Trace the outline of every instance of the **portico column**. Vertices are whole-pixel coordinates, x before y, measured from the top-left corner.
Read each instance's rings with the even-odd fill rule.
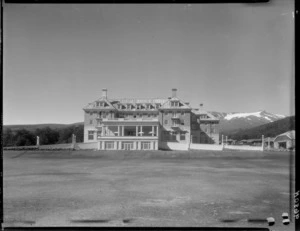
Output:
[[[143,136],[143,126],[141,126],[141,136]]]
[[[159,128],[158,130],[159,126],[156,126],[156,135],[158,138],[159,134]]]
[[[152,136],[154,136],[154,126],[152,126]]]
[[[104,136],[104,131],[105,127],[104,126],[102,127],[101,136]]]
[[[138,126],[136,126],[136,136],[138,136]]]
[[[120,126],[118,126],[118,136],[121,136],[121,133]]]
[[[124,136],[124,126],[122,126],[122,136]]]

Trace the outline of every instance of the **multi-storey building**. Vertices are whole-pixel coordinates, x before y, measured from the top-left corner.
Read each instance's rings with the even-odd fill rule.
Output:
[[[196,143],[214,143],[219,144],[219,120],[209,113],[199,109],[192,109],[188,103],[183,101],[177,97],[177,89],[172,89],[172,97],[165,99],[109,99],[107,96],[107,89],[102,89],[102,97],[83,108],[84,112],[84,142],[98,142],[99,149],[108,150],[112,149],[119,150],[135,149],[136,150],[146,150],[150,149],[155,150],[159,149],[161,142]]]

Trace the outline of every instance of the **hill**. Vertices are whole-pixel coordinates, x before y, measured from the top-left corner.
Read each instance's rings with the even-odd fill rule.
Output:
[[[240,130],[241,129],[248,129],[252,128],[272,122],[285,118],[285,116],[271,113],[264,111],[260,111],[256,112],[247,112],[241,113],[233,112],[235,113],[213,112],[209,112],[212,114],[220,120],[220,133],[222,134],[226,134],[236,132]]]
[[[266,137],[274,137],[282,133],[286,132],[290,130],[295,130],[295,116],[291,116],[273,122],[252,128],[248,129],[240,129],[239,131],[226,134],[230,137],[230,138],[238,140],[245,139],[254,139],[259,138],[263,135]]]
[[[25,129],[31,132],[35,131],[37,129],[42,129],[46,127],[48,127],[52,129],[56,130],[72,126],[78,126],[83,125],[83,122],[77,122],[79,123],[67,124],[39,124],[17,125],[4,125],[3,127],[4,131],[8,129],[10,129],[13,131],[19,130],[21,129]]]

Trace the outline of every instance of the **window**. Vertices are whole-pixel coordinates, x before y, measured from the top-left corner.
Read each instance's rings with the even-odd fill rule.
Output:
[[[88,140],[93,140],[94,138],[94,131],[88,131]]]
[[[185,140],[185,133],[181,132],[180,135],[180,140]]]
[[[96,106],[99,107],[100,103],[98,102],[96,102]]]
[[[102,118],[106,118],[107,113],[105,112],[103,112]]]
[[[97,137],[98,139],[101,138],[101,130],[98,130],[97,133]]]
[[[142,150],[149,150],[150,148],[150,142],[141,142],[141,146]]]
[[[175,101],[171,102],[171,107],[178,107],[179,106],[179,102],[177,101],[173,102]]]
[[[184,121],[183,118],[180,122],[181,125],[184,125]]]
[[[166,111],[163,113],[166,115],[169,113]]]
[[[151,114],[148,114],[148,117],[151,117]]]
[[[94,113],[90,112],[90,116],[92,116],[92,114]]]
[[[90,120],[90,124],[94,123],[93,122],[93,120]]]
[[[106,150],[110,150],[114,149],[114,142],[112,141],[106,141],[105,144],[105,148]]]
[[[167,141],[169,140],[169,132],[168,131],[164,131],[163,136],[164,134],[164,140]]]
[[[173,120],[172,122],[172,126],[178,126],[179,124],[177,120]]]
[[[120,103],[118,106],[118,109],[122,109],[122,105]]]
[[[168,124],[168,120],[165,120],[164,123],[165,125]]]
[[[125,150],[129,150],[133,149],[133,142],[122,142],[122,149]]]
[[[100,102],[100,106],[103,107],[104,106],[104,102]]]
[[[183,112],[182,110],[181,115],[184,115],[184,111]]]

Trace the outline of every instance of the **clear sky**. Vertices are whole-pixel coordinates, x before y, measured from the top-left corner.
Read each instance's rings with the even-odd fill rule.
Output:
[[[255,4],[165,4],[141,5],[100,4],[96,5],[46,4],[9,4],[4,5],[4,108],[3,124],[71,123],[83,121],[83,107],[101,96],[102,88],[108,88],[108,98],[166,98],[170,96],[172,87],[178,89],[178,97],[196,107],[202,102],[206,110],[224,112],[252,112],[262,110],[277,114],[294,115],[294,20],[293,16],[294,4],[292,0],[276,0],[269,3]]]

